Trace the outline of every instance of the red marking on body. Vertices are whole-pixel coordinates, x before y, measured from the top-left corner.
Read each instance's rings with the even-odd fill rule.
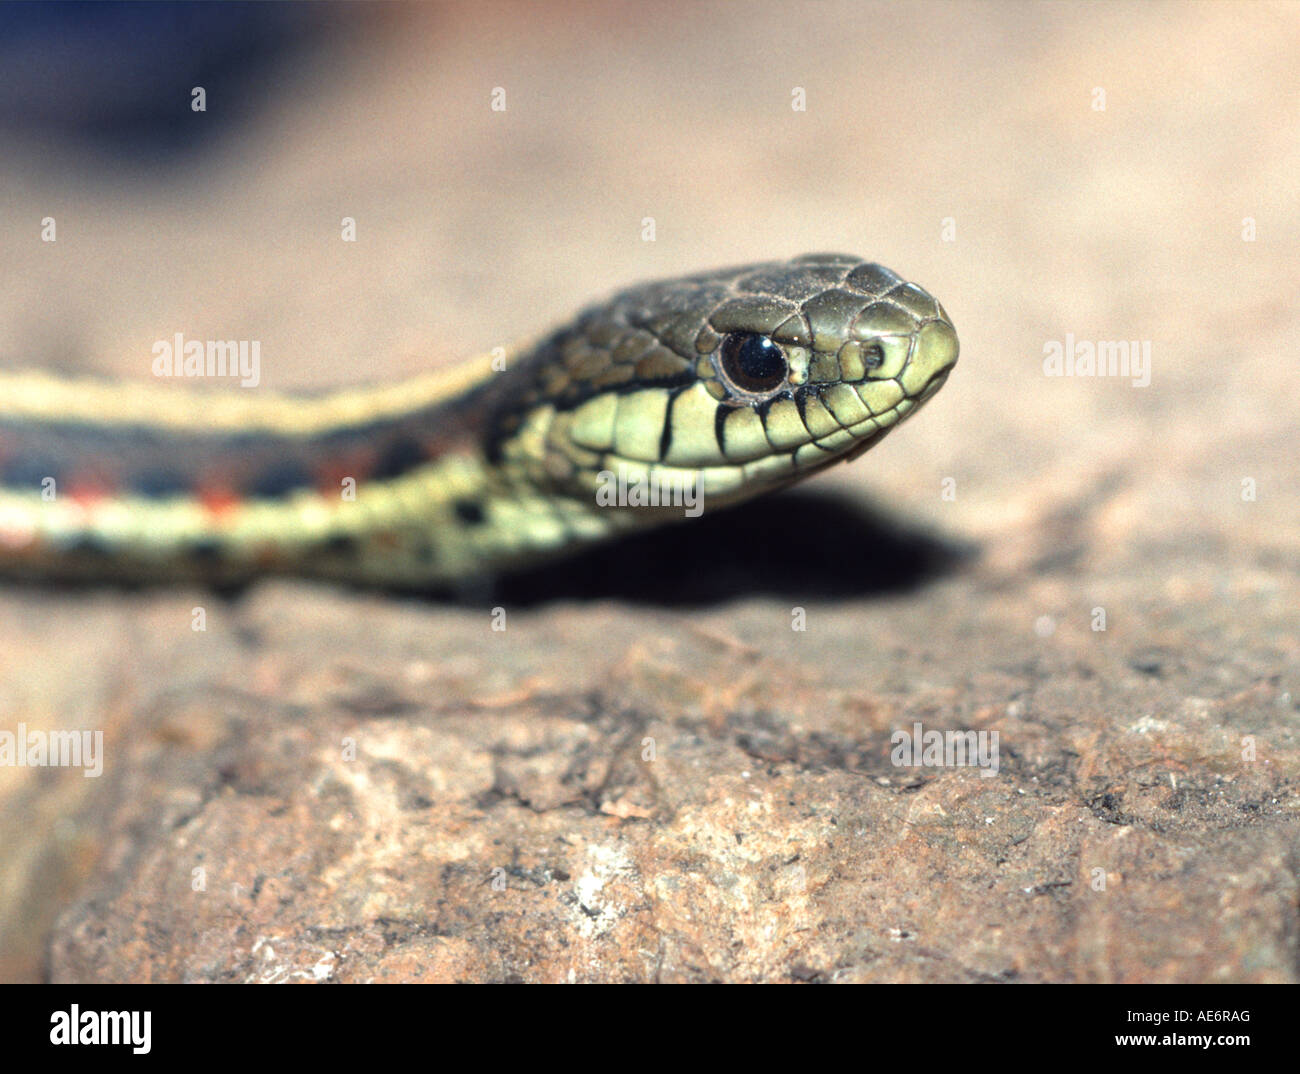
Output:
[[[237,509],[242,501],[238,493],[226,486],[207,485],[196,489],[196,498],[204,509],[214,516],[223,516]]]
[[[115,495],[116,490],[105,480],[95,475],[84,475],[78,474],[68,479],[65,485],[66,496],[76,505],[84,510],[92,509],[102,501]]]
[[[337,455],[324,459],[313,467],[313,475],[316,481],[316,490],[321,496],[336,497],[344,479],[350,477],[359,482],[369,476],[377,461],[376,452],[371,448],[364,448],[344,454]]]

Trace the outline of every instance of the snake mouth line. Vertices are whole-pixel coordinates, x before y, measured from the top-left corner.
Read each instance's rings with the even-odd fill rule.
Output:
[[[849,462],[859,457],[881,440],[894,426],[896,422],[877,430],[864,439],[850,451],[844,455],[842,461]]]
[[[859,441],[845,453],[821,463],[813,468],[813,473],[839,462],[850,462],[861,456],[940,390],[951,372],[950,368],[937,373],[918,394],[901,400],[893,407],[881,414],[875,415],[855,425],[844,427],[851,433],[860,425],[875,424],[880,427]],[[821,437],[811,441],[819,447],[828,437]],[[881,425],[882,420],[888,423]]]

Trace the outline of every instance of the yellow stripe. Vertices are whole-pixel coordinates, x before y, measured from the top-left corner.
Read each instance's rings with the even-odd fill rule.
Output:
[[[494,376],[492,354],[485,354],[470,361],[393,384],[347,389],[319,397],[290,396],[249,389],[204,392],[168,382],[108,382],[90,379],[70,379],[36,371],[0,373],[0,420],[95,423],[109,426],[144,425],[189,433],[264,433],[305,438],[333,428],[367,424],[449,400]]]

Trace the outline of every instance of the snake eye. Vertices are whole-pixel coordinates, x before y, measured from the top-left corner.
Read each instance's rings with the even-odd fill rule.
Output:
[[[732,333],[725,338],[722,345],[720,359],[721,370],[732,385],[744,392],[755,394],[770,393],[784,383],[788,373],[786,358],[781,348],[765,336],[748,333]]]

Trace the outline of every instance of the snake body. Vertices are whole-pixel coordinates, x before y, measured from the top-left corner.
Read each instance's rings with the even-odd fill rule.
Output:
[[[65,379],[38,372],[0,372],[0,571],[14,578],[240,582],[264,573],[288,573],[397,587],[442,587],[572,553],[627,531],[682,518],[682,500],[634,494],[628,490],[678,490],[712,510],[779,487],[867,450],[939,389],[957,358],[957,337],[943,308],[928,293],[879,265],[846,255],[816,255],[645,284],[622,291],[503,360],[489,356],[397,385],[349,390],[315,398],[273,396],[262,391],[200,392],[155,382],[128,384]]]

